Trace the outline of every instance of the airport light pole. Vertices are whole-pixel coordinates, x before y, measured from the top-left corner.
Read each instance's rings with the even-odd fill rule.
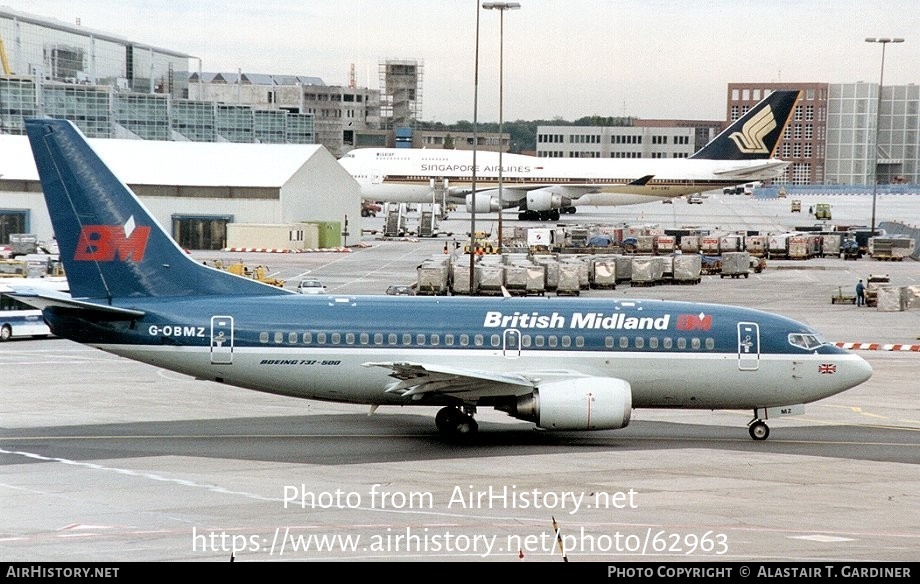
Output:
[[[881,65],[880,80],[878,90],[875,136],[875,142],[873,150],[873,166],[872,164],[873,177],[871,223],[870,237],[875,237],[876,221],[876,207],[878,183],[878,155],[880,131],[882,97],[884,70],[885,51],[887,43],[900,43],[904,42],[904,38],[865,38],[866,43],[880,43],[882,46]]]
[[[489,10],[498,10],[500,14],[499,89],[499,133],[498,142],[499,148],[498,155],[498,198],[499,202],[498,219],[498,247],[500,252],[503,251],[503,230],[502,226],[503,204],[503,165],[502,161],[503,147],[503,30],[503,17],[505,11],[510,10],[520,9],[521,5],[516,2],[483,2],[483,8]]]
[[[479,0],[475,0],[476,12],[476,18],[474,76],[473,137],[473,145],[471,179],[471,211],[470,234],[470,244],[469,248],[470,258],[469,275],[470,295],[474,294],[476,247],[476,192],[478,129],[478,89],[479,67],[479,43],[480,13]]]

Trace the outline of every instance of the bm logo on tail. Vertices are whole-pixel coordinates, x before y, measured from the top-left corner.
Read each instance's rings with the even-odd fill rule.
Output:
[[[776,121],[771,107],[767,106],[743,125],[741,131],[732,133],[729,137],[733,140],[741,152],[747,154],[769,154],[770,150],[767,147],[764,141],[767,135],[777,127]]]
[[[150,226],[136,226],[133,214],[123,226],[99,225],[86,225],[82,227],[74,257],[74,261],[94,261],[107,262],[116,260],[138,262],[143,260],[150,232]]]

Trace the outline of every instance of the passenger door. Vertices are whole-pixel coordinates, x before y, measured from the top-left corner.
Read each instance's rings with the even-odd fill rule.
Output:
[[[738,334],[738,369],[744,371],[756,371],[759,367],[759,325],[755,323],[743,322],[739,322],[737,326]]]
[[[211,321],[210,352],[210,360],[211,364],[232,364],[233,358],[233,317],[229,316],[212,316]]]

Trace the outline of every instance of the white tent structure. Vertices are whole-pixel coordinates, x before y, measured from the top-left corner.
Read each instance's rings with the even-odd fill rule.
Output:
[[[183,230],[188,238],[195,239],[191,231],[205,229],[214,222],[272,225],[285,225],[301,222],[344,223],[347,216],[350,231],[360,233],[361,201],[359,186],[324,147],[317,145],[220,143],[106,139],[89,139],[90,144],[121,180],[134,190],[155,217],[183,246],[195,248],[194,241],[183,241]],[[52,231],[27,137],[0,134],[0,214],[25,213],[27,230],[45,240],[51,239]]]

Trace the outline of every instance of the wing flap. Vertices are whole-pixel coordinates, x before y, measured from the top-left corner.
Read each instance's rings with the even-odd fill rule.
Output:
[[[525,394],[533,390],[538,380],[531,377],[513,373],[499,373],[488,371],[410,362],[370,362],[363,365],[367,367],[381,367],[391,371],[390,375],[395,381],[386,387],[386,391],[408,397],[432,393],[457,395],[462,394],[466,397],[475,397]]]

